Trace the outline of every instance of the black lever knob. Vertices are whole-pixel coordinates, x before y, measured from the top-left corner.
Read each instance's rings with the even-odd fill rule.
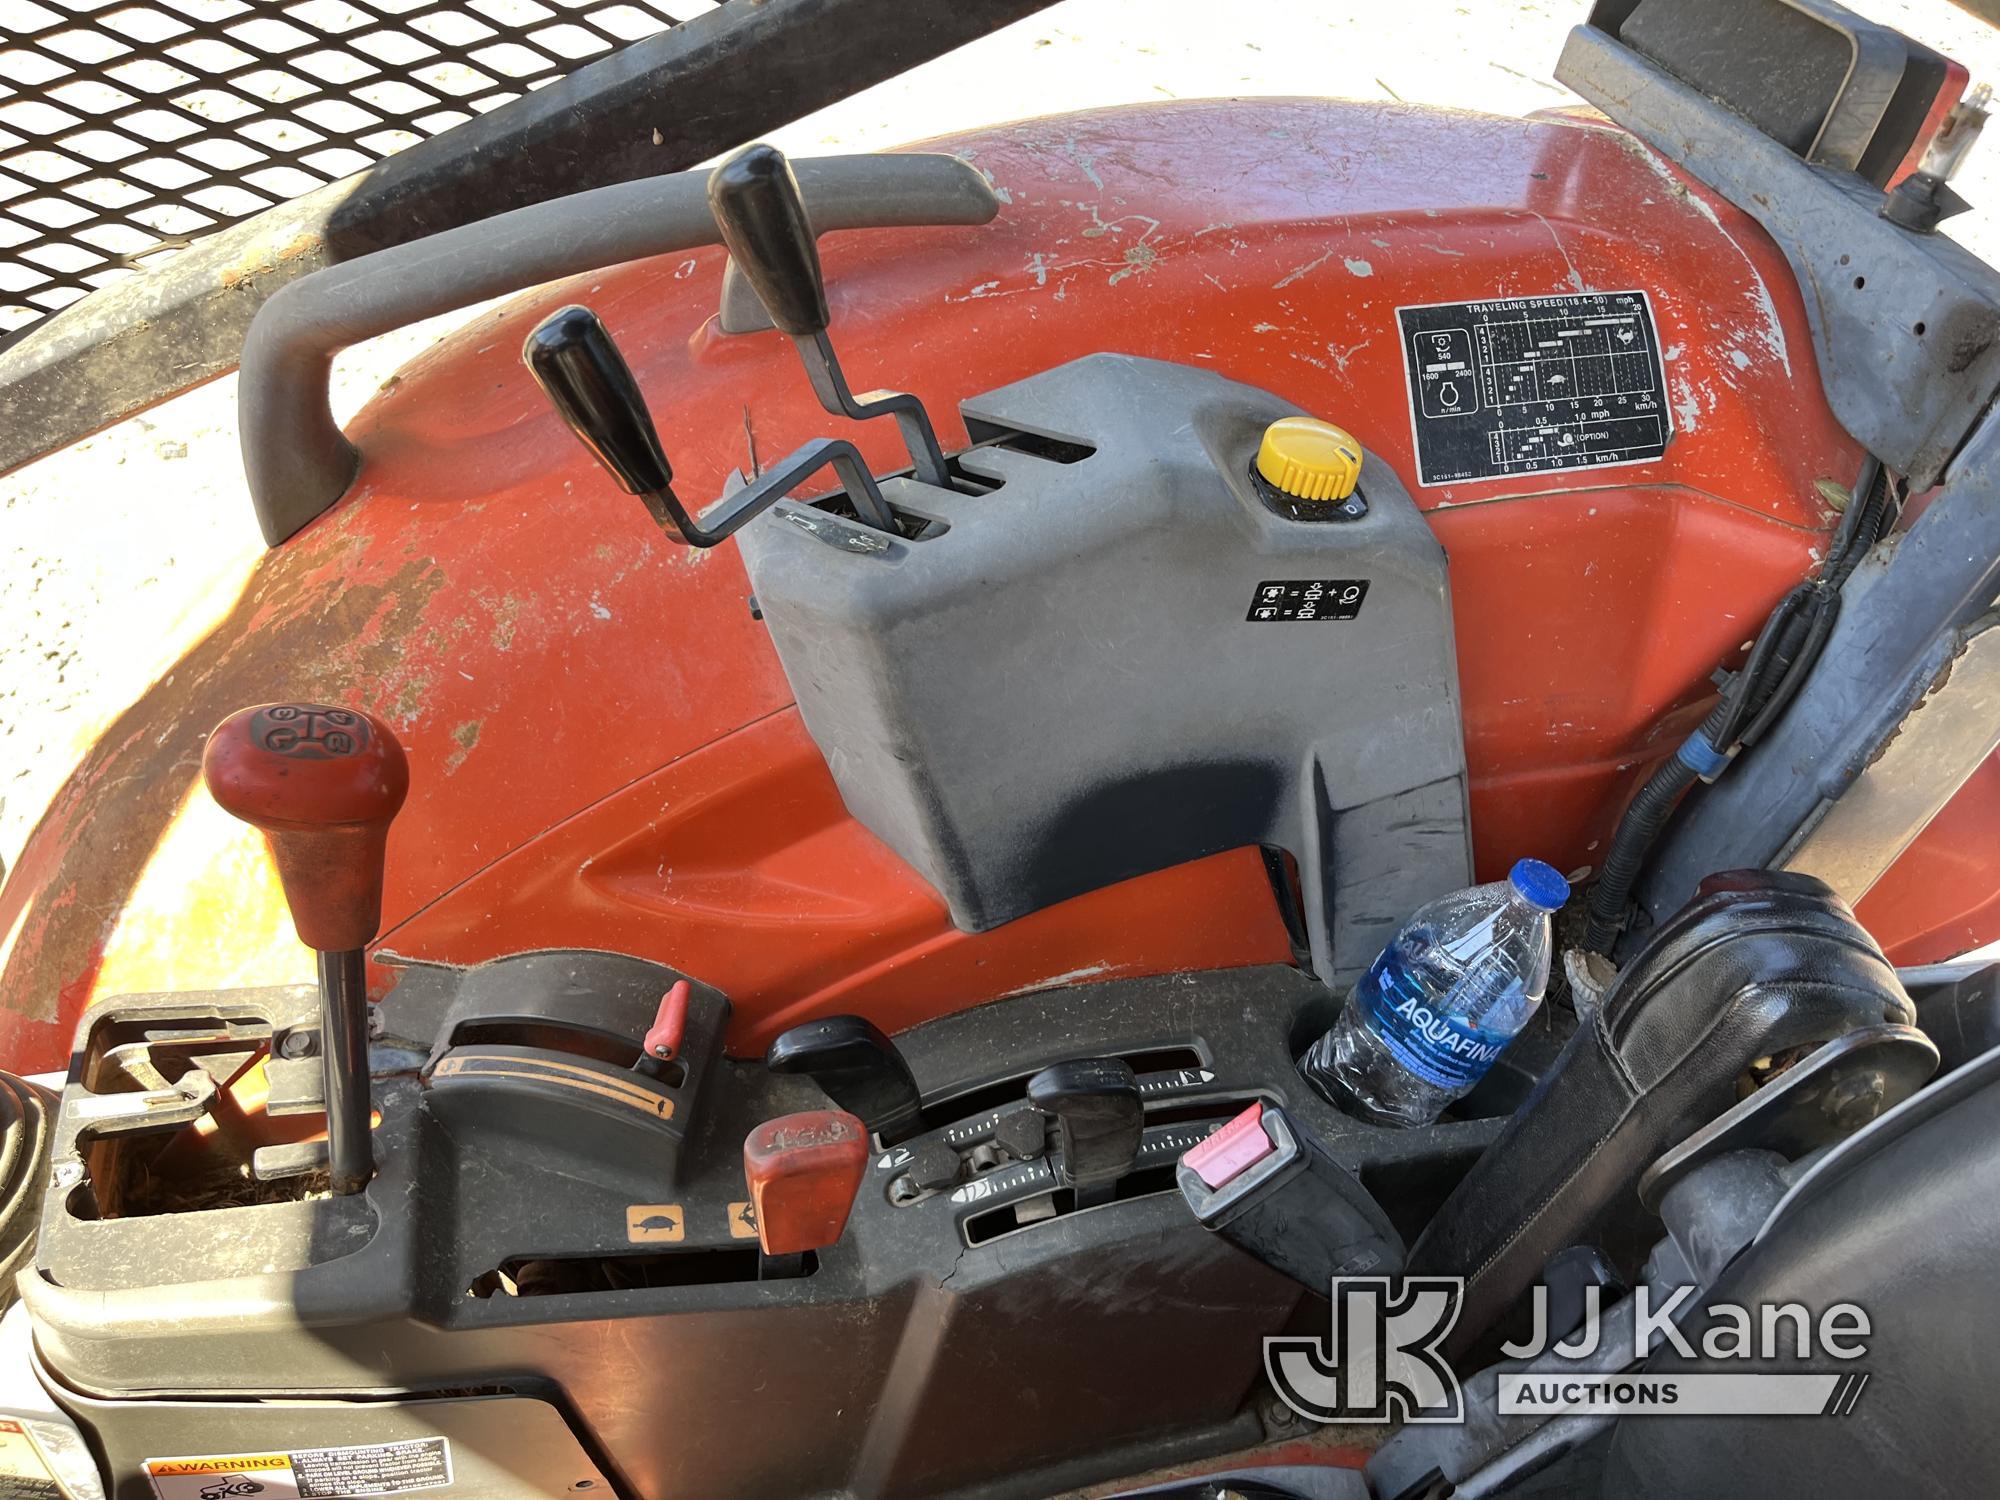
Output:
[[[828,326],[829,314],[817,247],[795,176],[784,155],[775,148],[759,142],[737,151],[712,170],[707,189],[711,212],[737,268],[749,281],[778,329],[793,336],[821,334]]]
[[[839,1015],[801,1024],[778,1036],[767,1052],[766,1065],[774,1074],[810,1076],[838,1107],[856,1116],[887,1145],[905,1139],[921,1128],[920,1098],[913,1075],[894,1042],[870,1021],[855,1015]]]
[[[1140,1147],[1143,1129],[1143,1109],[1136,1076],[1128,1063],[1118,1058],[1085,1058],[1055,1064],[1032,1077],[1027,1087],[1028,1102],[1056,1118],[1064,1181],[1075,1188],[1080,1207],[1109,1199],[1113,1183],[1130,1169]]]
[[[587,308],[574,305],[561,309],[536,326],[523,345],[522,357],[531,373],[569,427],[626,491],[635,495],[651,495],[669,488],[672,474],[646,403],[625,359],[601,321]]]

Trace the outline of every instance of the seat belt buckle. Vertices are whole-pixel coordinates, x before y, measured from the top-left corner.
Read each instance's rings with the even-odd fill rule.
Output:
[[[1184,1154],[1177,1169],[1177,1182],[1199,1221],[1212,1229],[1227,1221],[1247,1200],[1300,1161],[1301,1153],[1295,1133],[1280,1109],[1258,1100]]]
[[[1406,1254],[1400,1237],[1368,1190],[1330,1156],[1278,1105],[1259,1100],[1186,1152],[1177,1166],[1177,1185],[1198,1222],[1282,1273],[1324,1296],[1336,1277],[1399,1274]]]

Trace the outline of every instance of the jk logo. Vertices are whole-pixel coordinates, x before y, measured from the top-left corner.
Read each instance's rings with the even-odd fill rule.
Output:
[[[1320,1423],[1458,1423],[1464,1420],[1462,1389],[1437,1347],[1457,1320],[1463,1302],[1464,1279],[1439,1277],[1335,1278],[1331,1285],[1331,1324],[1324,1342],[1310,1337],[1273,1337],[1264,1346],[1266,1374],[1282,1400],[1301,1415]]]

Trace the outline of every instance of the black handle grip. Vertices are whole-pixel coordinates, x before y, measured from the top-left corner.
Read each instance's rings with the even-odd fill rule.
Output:
[[[816,244],[793,171],[781,152],[761,142],[741,149],[712,170],[707,189],[711,212],[729,252],[762,301],[775,326],[789,335],[814,335],[827,329],[829,314]]]
[[[1065,1178],[1080,1190],[1114,1182],[1131,1168],[1143,1138],[1143,1108],[1135,1074],[1129,1064],[1120,1058],[1086,1058],[1055,1064],[1035,1075],[1026,1086],[1030,1104],[1055,1116]]]
[[[624,489],[637,496],[667,490],[672,473],[642,394],[620,350],[596,315],[585,307],[572,305],[553,313],[529,334],[522,351],[523,360],[564,421]]]
[[[921,1128],[920,1096],[910,1069],[892,1040],[873,1024],[860,1016],[840,1015],[801,1024],[783,1033],[769,1048],[765,1063],[772,1073],[810,1076],[837,1106],[857,1116],[888,1145],[906,1138]]]

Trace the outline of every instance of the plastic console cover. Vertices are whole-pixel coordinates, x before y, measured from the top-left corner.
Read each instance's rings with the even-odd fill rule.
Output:
[[[1251,472],[1263,428],[1298,409],[1262,391],[1176,364],[1105,354],[1074,361],[963,404],[969,431],[993,442],[962,456],[964,471],[999,488],[975,496],[889,480],[884,494],[903,511],[938,521],[917,539],[891,537],[802,504],[784,503],[740,538],[751,579],[804,720],[853,814],[939,889],[961,929],[979,932],[1090,889],[1236,846],[1279,847],[1296,858],[1314,969],[1333,983],[1360,972],[1412,908],[1470,879],[1466,778],[1444,552],[1392,471],[1371,457],[1361,472],[1366,515],[1334,524],[1296,520],[1265,503]],[[1258,599],[1317,584],[1365,584],[1358,609],[1258,614]]]

